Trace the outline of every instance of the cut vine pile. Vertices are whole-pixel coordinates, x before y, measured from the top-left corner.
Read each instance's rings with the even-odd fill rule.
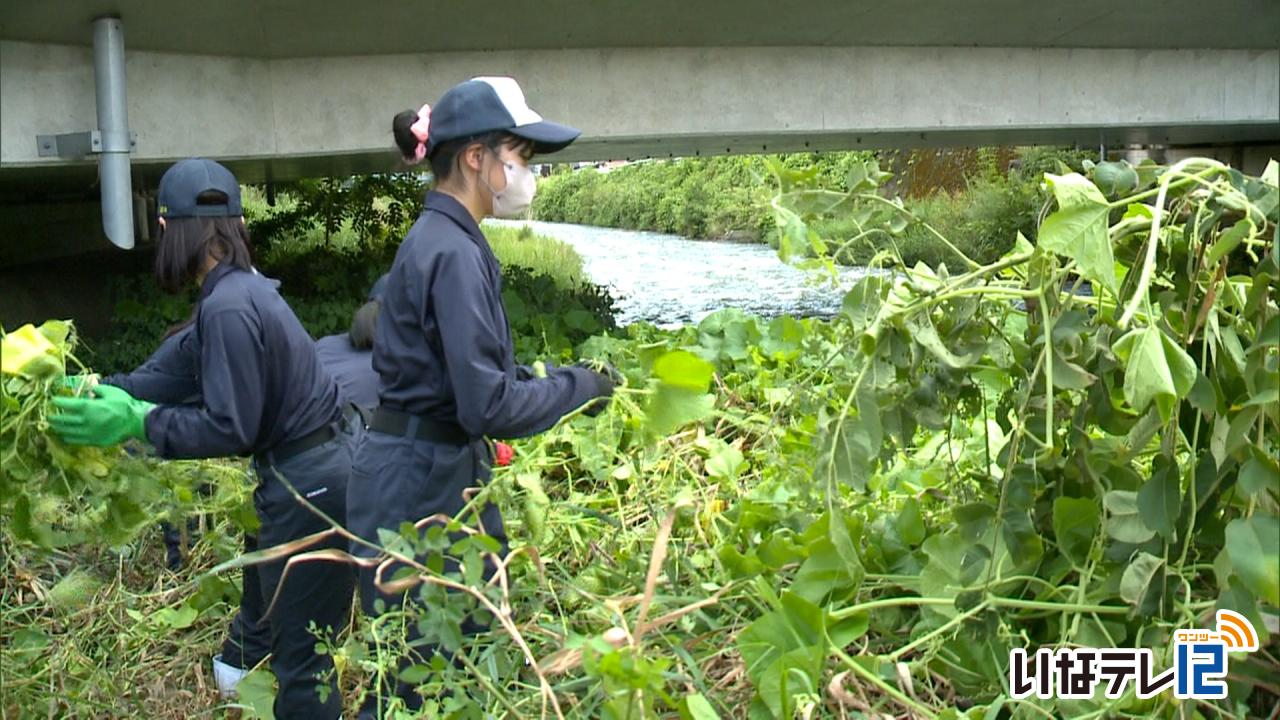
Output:
[[[607,361],[627,375],[608,412],[595,419],[572,417],[542,436],[516,443],[516,457],[480,495],[501,503],[514,550],[505,569],[487,583],[479,568],[494,545],[482,536],[392,528],[380,539],[387,555],[436,554],[418,573],[426,612],[359,623],[332,648],[351,710],[372,674],[393,672],[401,620],[457,654],[455,662],[407,668],[401,678],[421,684],[430,717],[786,718],[799,717],[1275,717],[1280,710],[1280,461],[1280,259],[1277,255],[1278,165],[1255,179],[1207,159],[1162,167],[1108,163],[1045,178],[1053,194],[1033,243],[1021,237],[1004,257],[989,265],[902,268],[890,250],[846,296],[844,315],[830,321],[753,318],[728,309],[675,332],[639,325],[579,345],[581,356]],[[1007,668],[1012,648],[1149,648],[1157,671],[1172,667],[1175,630],[1211,627],[1218,608],[1240,612],[1261,635],[1258,652],[1230,654],[1227,699],[1138,698],[1131,684],[1119,698],[1012,699]],[[128,716],[147,704],[159,679],[193,694],[184,712],[214,704],[190,667],[174,678],[157,678],[108,655],[88,678],[123,688],[109,697],[19,641],[41,632],[57,648],[62,617],[47,609],[11,610],[26,577],[5,570],[3,646],[5,716]],[[775,166],[780,255],[822,273],[847,246],[874,238],[883,247],[917,219],[876,191],[884,175],[871,163],[855,168],[840,194],[816,186],[816,175]],[[156,652],[179,638],[210,655],[229,603],[226,574],[192,573],[163,590],[124,571],[94,596],[103,605],[164,596],[113,633]],[[39,405],[54,385],[6,378],[4,448],[66,473],[77,463],[41,431]],[[46,538],[21,520],[60,492],[44,475],[11,476],[6,459],[4,484],[29,499],[4,502],[6,563],[30,574]],[[240,700],[251,717],[269,708],[269,677],[255,671]],[[81,531],[55,566],[123,540]],[[109,509],[129,483],[107,492],[76,470],[72,490]],[[214,532],[196,546],[204,569],[230,554],[227,535]],[[854,238],[821,238],[809,224],[836,216],[853,220]],[[458,624],[472,611],[490,618],[490,631],[465,639]],[[130,498],[144,516],[130,532],[159,513],[149,496]],[[123,544],[153,554],[154,533]],[[109,453],[108,478],[134,460]],[[442,553],[460,559],[460,569],[446,573]]]

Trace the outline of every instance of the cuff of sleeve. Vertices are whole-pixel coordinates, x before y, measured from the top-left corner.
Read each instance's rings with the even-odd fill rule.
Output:
[[[154,412],[158,407],[154,404],[140,400],[142,408],[138,416],[139,420],[135,437],[145,442],[156,450],[157,455],[163,456],[164,452],[160,442],[161,434],[157,426],[159,421],[159,413]]]

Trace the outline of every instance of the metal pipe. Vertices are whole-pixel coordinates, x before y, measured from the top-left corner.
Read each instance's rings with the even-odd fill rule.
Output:
[[[109,240],[119,248],[130,249],[134,247],[133,215],[134,210],[131,184],[130,151],[131,147],[127,113],[123,29],[122,22],[118,17],[104,16],[93,20],[94,40],[94,67],[97,117],[101,140],[99,167],[103,229]]]

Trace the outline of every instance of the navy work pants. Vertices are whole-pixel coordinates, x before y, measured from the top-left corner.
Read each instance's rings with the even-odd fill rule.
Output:
[[[308,628],[313,623],[328,639],[348,623],[355,577],[349,565],[324,561],[298,563],[285,574],[286,558],[244,568],[242,603],[222,650],[223,663],[244,668],[256,666],[270,653],[270,666],[279,684],[273,711],[277,719],[334,720],[342,711],[331,655],[317,655],[314,648],[319,639]],[[345,522],[346,485],[350,474],[352,453],[361,429],[344,427],[328,442],[276,463],[270,454],[255,459],[254,466],[260,480],[253,498],[260,525],[257,537],[246,538],[246,552],[277,546],[329,528],[328,523],[296,500],[282,480],[287,480],[305,499],[339,523]],[[299,551],[306,552],[327,548],[346,549],[346,540],[334,537]],[[319,691],[322,685],[329,687],[325,702],[321,702]]]
[[[463,447],[367,431],[356,452],[348,492],[348,528],[356,535],[376,543],[379,527],[397,531],[403,522],[413,523],[436,514],[453,516],[466,505],[465,490],[478,487],[490,478],[489,448],[482,440]],[[390,695],[399,696],[411,710],[421,709],[422,700],[413,687],[397,682],[395,688],[370,688],[359,715],[360,720],[377,720]],[[381,599],[386,610],[401,608],[407,598],[417,598],[417,587],[398,597],[379,592],[374,581],[374,569],[361,569],[359,587],[362,610],[370,617],[376,616],[374,601]],[[410,621],[407,641],[413,649],[400,663],[401,668],[417,663],[429,663],[437,648],[421,642],[414,622]],[[488,504],[480,513],[484,532],[506,546],[501,516],[496,505]],[[474,634],[484,627],[469,619],[462,625],[464,634]],[[352,554],[371,558],[375,554],[368,548],[355,544]],[[391,580],[397,568],[393,566],[383,572],[383,582]],[[456,564],[446,563],[446,571],[456,570]]]

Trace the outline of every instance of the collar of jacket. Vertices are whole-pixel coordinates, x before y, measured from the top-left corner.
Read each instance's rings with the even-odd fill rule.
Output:
[[[226,262],[217,264],[213,269],[208,272],[203,281],[197,302],[202,302],[211,294],[218,283],[228,275],[239,269]]]
[[[468,210],[455,198],[447,194],[436,191],[430,191],[427,196],[424,204],[425,210],[439,212],[445,215],[455,222],[459,227],[475,240],[482,240],[484,236],[479,226]]]

